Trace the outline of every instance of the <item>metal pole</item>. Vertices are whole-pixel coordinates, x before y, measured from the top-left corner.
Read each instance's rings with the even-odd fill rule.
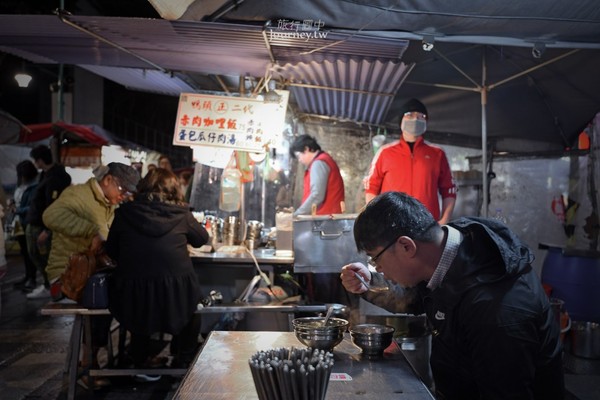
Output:
[[[261,221],[264,227],[265,222],[266,212],[266,194],[267,190],[266,187],[266,183],[265,168],[263,168],[262,180],[261,185]],[[264,163],[268,162],[266,157],[263,163]]]
[[[488,90],[486,86],[486,75],[487,69],[485,53],[486,48],[484,45],[482,55],[482,70],[481,99],[481,112],[482,118],[481,122],[482,126],[482,179],[483,201],[483,216],[487,218],[488,216],[488,187],[487,164],[487,116],[486,111]]]
[[[64,64],[61,63],[59,66],[58,84],[57,107],[57,117],[58,121],[64,121],[64,89],[63,85],[64,77]]]
[[[241,241],[241,245],[245,245],[246,233],[246,228],[247,224],[246,219],[246,183],[241,183],[241,204],[239,214],[240,231],[239,232]]]

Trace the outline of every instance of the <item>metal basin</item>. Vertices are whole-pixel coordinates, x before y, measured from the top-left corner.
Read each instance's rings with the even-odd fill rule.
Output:
[[[305,345],[314,349],[330,351],[343,340],[343,337],[348,325],[348,321],[340,318],[329,318],[326,327],[323,323],[325,319],[324,317],[305,317],[295,319],[291,322],[298,340]]]
[[[360,324],[354,326],[350,331],[352,342],[362,350],[362,354],[368,358],[377,358],[382,356],[385,349],[392,343],[393,335],[395,330],[393,326],[374,324]]]
[[[572,323],[570,335],[571,335],[571,351],[575,356],[592,359],[600,359],[600,324],[593,322],[573,321]]]

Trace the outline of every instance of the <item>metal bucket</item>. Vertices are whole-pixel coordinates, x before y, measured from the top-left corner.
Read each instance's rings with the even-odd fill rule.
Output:
[[[570,334],[571,338],[571,351],[573,355],[584,358],[595,359],[600,359],[600,324],[594,322],[572,321],[571,330]]]
[[[239,245],[245,241],[246,226],[238,217],[234,216],[229,216],[223,221],[222,238],[223,244],[227,246]]]
[[[205,226],[210,236],[210,243],[215,250],[218,246],[223,240],[222,236],[223,226],[223,220],[215,216],[207,215],[205,218]]]
[[[255,249],[259,247],[261,243],[262,233],[263,224],[259,221],[252,220],[248,222],[246,230],[246,239],[245,243],[247,248],[251,250]]]

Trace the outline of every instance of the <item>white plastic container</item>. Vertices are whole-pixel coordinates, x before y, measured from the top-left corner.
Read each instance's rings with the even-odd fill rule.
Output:
[[[224,169],[221,179],[221,192],[219,202],[219,208],[224,211],[231,212],[239,211],[241,204],[242,189],[241,178],[241,172],[236,168],[228,167]]]

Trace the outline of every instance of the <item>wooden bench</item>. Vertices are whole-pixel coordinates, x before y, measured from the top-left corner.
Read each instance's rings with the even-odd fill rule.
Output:
[[[68,387],[67,394],[67,400],[74,400],[76,388],[78,378],[83,375],[88,377],[90,390],[93,386],[93,378],[103,376],[132,376],[137,374],[183,376],[188,369],[176,368],[113,368],[110,361],[107,368],[87,368],[79,372],[78,368],[82,347],[82,334],[85,330],[86,338],[91,336],[90,316],[110,315],[109,309],[89,309],[72,302],[63,302],[50,302],[40,309],[40,314],[47,316],[74,316],[74,322],[70,337],[63,378]],[[233,303],[235,304],[221,304],[198,309],[198,314],[220,313],[280,312],[288,313],[289,319],[293,318],[294,313],[307,312],[326,312],[326,305],[269,304]],[[123,354],[125,338],[122,329],[119,336],[118,355]],[[91,366],[92,348],[89,339],[86,344],[89,359],[87,364]],[[109,361],[114,357],[112,339],[109,343]]]

